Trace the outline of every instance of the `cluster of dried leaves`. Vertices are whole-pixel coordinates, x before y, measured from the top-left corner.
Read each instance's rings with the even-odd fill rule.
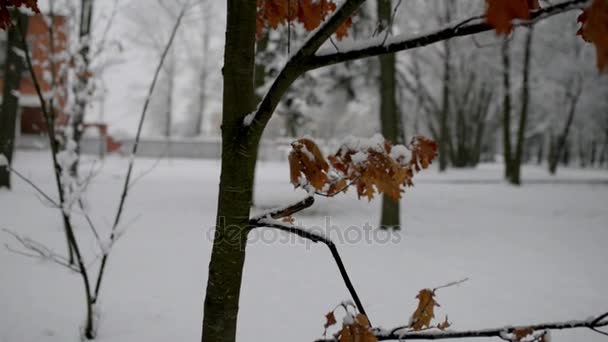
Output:
[[[358,313],[352,314],[349,309],[352,305],[344,303],[335,309],[327,314],[326,315],[326,322],[324,326],[324,337],[326,334],[328,328],[336,324],[335,311],[341,307],[346,311],[341,330],[337,332],[334,336],[339,342],[376,342],[378,341],[371,329],[371,325],[368,319],[364,314]]]
[[[289,21],[296,21],[302,23],[304,27],[307,31],[311,31],[318,27],[328,15],[332,13],[336,8],[336,3],[332,0],[257,0],[257,9],[258,7],[256,31],[259,38],[265,28],[270,27],[275,29],[280,25],[284,25]],[[349,27],[352,25],[352,19],[350,18],[335,31],[337,39],[341,39],[347,36]]]
[[[292,143],[293,150],[289,155],[291,182],[294,186],[311,186],[319,195],[332,196],[342,191],[346,192],[350,185],[356,186],[358,197],[366,197],[371,200],[375,193],[383,193],[396,200],[400,198],[405,186],[413,186],[412,180],[414,173],[428,167],[437,153],[437,145],[433,140],[420,136],[415,136],[407,148],[402,145],[393,145],[388,141],[384,140],[376,145],[363,144],[356,147],[346,144],[342,145],[335,154],[329,155],[326,159],[320,149],[312,140],[304,138]]]
[[[324,326],[324,337],[327,333],[327,329],[337,323],[335,316],[335,310],[343,307],[346,313],[344,317],[341,330],[337,332],[334,336],[339,342],[376,342],[377,338],[374,334],[368,319],[364,314],[358,313],[354,314],[349,311],[351,305],[343,303],[335,309],[326,315],[326,322]],[[434,324],[430,323],[435,316],[434,312],[434,308],[440,305],[435,301],[435,291],[430,289],[421,289],[416,297],[418,300],[418,306],[411,316],[408,326],[411,331],[418,331],[436,328],[442,330],[448,329],[451,325],[446,316],[444,321]]]
[[[597,66],[600,71],[608,72],[608,0],[594,0],[592,4],[579,15],[578,20],[581,26],[577,33],[579,35],[586,41],[595,45],[597,57]]]
[[[592,4],[582,12],[578,19],[581,26],[577,33],[586,41],[595,45],[597,56],[597,66],[600,72],[608,72],[608,0],[593,0]],[[538,0],[486,0],[486,22],[494,28],[497,34],[508,34],[512,32],[513,28],[513,20],[517,19],[522,20],[529,20],[531,12],[540,8]]]
[[[37,5],[37,0],[0,0],[0,29],[6,30],[7,29],[14,24],[11,18],[10,11],[11,9],[16,8],[23,6],[30,8],[33,12],[39,13],[40,11]]]
[[[326,321],[323,336],[326,336],[328,328],[337,324],[335,313],[337,309],[343,308],[345,312],[341,329],[334,334],[334,338],[340,342],[377,342],[378,340],[367,317],[363,314],[356,312],[356,308],[350,302],[345,302],[336,307],[336,308],[325,315]],[[406,329],[410,332],[415,332],[433,329],[437,329],[441,331],[448,329],[451,325],[446,314],[444,321],[433,323],[435,316],[434,308],[440,306],[436,300],[436,293],[438,289],[445,287],[454,285],[463,282],[459,281],[440,287],[433,289],[426,288],[419,291],[416,297],[418,301],[417,307],[410,317],[408,325],[400,329]],[[535,331],[532,327],[515,329],[501,336],[502,339],[513,342],[549,342],[549,331]],[[354,309],[355,313],[350,312]]]

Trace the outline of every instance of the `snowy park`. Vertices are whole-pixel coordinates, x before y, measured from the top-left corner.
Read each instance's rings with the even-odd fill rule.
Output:
[[[366,224],[377,230],[379,219],[379,200],[357,200],[354,192],[318,201],[312,208],[295,217],[300,224],[324,230],[332,235],[372,321],[388,328],[406,324],[415,307],[417,291],[469,277],[463,284],[438,291],[438,316],[447,315],[457,330],[586,318],[608,308],[607,242],[608,238],[608,175],[605,170],[564,169],[555,177],[548,176],[546,170],[532,166],[523,169],[524,186],[518,189],[503,182],[501,164],[484,164],[473,170],[455,170],[441,175],[433,169],[416,177],[415,186],[406,190],[402,204],[403,230],[383,236],[366,235]],[[133,187],[126,206],[124,230],[110,261],[102,301],[98,307],[98,341],[186,341],[199,339],[203,294],[211,248],[218,189],[219,162],[212,160],[136,160],[136,175],[143,175]],[[247,250],[237,337],[242,340],[282,341],[286,340],[311,341],[322,336],[325,313],[350,297],[325,246],[270,230],[252,235]],[[77,341],[84,314],[81,283],[77,274],[51,262],[37,261],[2,249],[0,256],[0,306],[0,341]],[[0,191],[1,226],[38,241],[61,253],[66,249],[60,214],[26,183],[16,179],[13,191]],[[89,214],[103,236],[108,236],[128,158],[110,157],[102,163],[82,165],[99,170],[91,182],[85,197]],[[289,184],[289,170],[286,162],[261,162],[256,173],[255,212],[292,202],[306,195]],[[20,151],[13,166],[48,193],[54,194],[50,156],[45,152]],[[81,214],[74,214],[78,232],[90,261],[99,256],[98,247]],[[552,333],[554,341],[603,341],[604,337],[586,329]],[[10,234],[0,234],[1,244],[19,248]]]
[[[0,342],[232,342],[253,341],[362,342],[431,340],[533,342],[608,341],[608,4],[606,0],[11,0],[0,0]]]

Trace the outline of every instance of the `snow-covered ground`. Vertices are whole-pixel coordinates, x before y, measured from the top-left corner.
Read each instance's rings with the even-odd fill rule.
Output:
[[[527,167],[524,171],[525,186],[516,189],[501,182],[501,165],[484,165],[474,170],[461,170],[439,175],[434,169],[416,178],[416,187],[408,190],[402,203],[404,230],[385,239],[370,234],[366,224],[377,225],[379,218],[379,201],[356,200],[352,193],[332,199],[318,199],[314,207],[295,217],[304,224],[323,227],[328,219],[335,227],[331,231],[373,324],[389,327],[405,324],[416,305],[415,296],[418,290],[469,277],[466,283],[438,291],[439,319],[447,313],[454,329],[469,329],[557,320],[582,319],[608,310],[608,171],[559,170],[559,175],[551,179],[543,168]],[[123,222],[128,223],[127,232],[114,249],[101,295],[99,341],[126,342],[198,341],[200,336],[202,309],[211,244],[210,235],[216,209],[219,162],[207,160],[160,160],[137,160],[137,173],[148,172],[132,189]],[[322,334],[325,313],[349,296],[326,247],[322,245],[311,245],[269,230],[257,232],[248,248],[240,307],[238,334],[240,341],[310,341]],[[0,249],[0,342],[77,342],[84,311],[81,278],[53,264],[34,261]],[[62,253],[65,248],[59,212],[45,206],[31,188],[14,177],[14,191],[0,190],[0,226],[49,244]],[[88,210],[105,237],[113,218],[128,159],[113,157],[107,159],[87,192]],[[257,174],[256,211],[302,197],[288,183],[287,163],[261,163]],[[51,194],[56,194],[47,153],[18,151],[14,166]],[[605,337],[585,330],[553,333],[554,341],[605,341]],[[78,233],[92,259],[97,247],[83,220],[77,213]],[[0,243],[17,246],[8,234],[0,234]]]

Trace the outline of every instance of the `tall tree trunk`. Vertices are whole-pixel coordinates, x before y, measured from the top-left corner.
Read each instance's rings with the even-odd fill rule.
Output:
[[[380,68],[380,110],[381,132],[384,137],[394,143],[400,143],[400,137],[399,130],[401,126],[396,101],[396,74],[395,55],[393,54],[379,56]],[[383,194],[382,201],[382,209],[380,227],[383,229],[400,229],[399,202],[394,200]],[[388,33],[392,28],[386,25],[390,24],[392,12],[391,0],[378,0],[377,7],[377,15],[382,28]]]
[[[505,169],[505,178],[510,181],[512,172],[511,167],[512,156],[511,149],[511,139],[510,135],[511,123],[511,98],[510,94],[511,90],[510,71],[510,58],[509,39],[504,39],[502,46],[503,81],[503,153]]]
[[[569,106],[568,116],[561,133],[557,138],[553,152],[550,156],[549,165],[549,171],[552,175],[556,173],[558,164],[562,158],[565,162],[566,165],[569,161],[569,152],[567,144],[568,135],[576,112],[576,108],[582,89],[577,83],[575,91],[569,91],[567,95],[570,101]]]
[[[0,154],[4,154],[10,164],[12,160],[14,146],[16,123],[19,107],[19,99],[15,92],[19,90],[22,75],[24,68],[24,63],[21,57],[17,54],[15,49],[20,49],[20,41],[17,27],[11,27],[7,33],[6,58],[4,69],[4,84],[0,117]],[[11,188],[10,175],[8,168],[0,166],[0,188],[4,187]],[[27,32],[28,19],[27,15],[23,14],[19,11],[14,11],[14,15],[21,15],[22,32]],[[1,54],[5,51],[0,51]]]
[[[527,33],[524,50],[523,82],[522,83],[521,106],[520,118],[518,127],[516,147],[515,155],[511,165],[510,183],[517,185],[521,185],[521,170],[522,158],[524,150],[526,124],[527,122],[529,104],[530,90],[529,86],[530,66],[532,50],[533,26],[530,26]]]
[[[451,50],[449,40],[444,40],[444,63],[443,67],[444,71],[443,79],[442,98],[442,107],[440,116],[439,149],[439,171],[443,172],[447,169],[448,159],[448,144],[450,139],[448,125],[448,120],[450,108],[450,90],[451,72],[450,68]],[[445,21],[450,23],[451,15],[449,6],[446,5]]]
[[[233,342],[236,336],[237,318],[243,265],[245,258],[246,237],[252,197],[253,178],[258,145],[261,133],[256,136],[242,134],[242,127],[243,118],[254,109],[254,69],[255,49],[256,1],[228,0],[223,75],[222,160],[216,227],[210,264],[204,308],[202,342]]]

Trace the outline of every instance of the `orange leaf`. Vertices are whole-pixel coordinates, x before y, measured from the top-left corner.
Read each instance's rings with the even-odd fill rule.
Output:
[[[293,150],[289,156],[291,180],[292,184],[298,187],[300,175],[303,174],[308,181],[315,189],[320,190],[329,182],[326,172],[330,169],[328,164],[317,145],[312,140],[303,138],[298,140],[292,144]]]
[[[486,21],[490,26],[494,27],[497,34],[509,34],[512,30],[513,26],[512,21],[514,19],[521,19],[526,20],[530,19],[530,11],[539,8],[538,0],[486,0]]]
[[[586,41],[594,44],[596,49],[597,61],[597,66],[600,72],[608,72],[608,0],[594,0],[589,8],[585,9],[578,18],[578,22],[580,22],[581,26],[577,33],[579,35]]]
[[[357,314],[357,315],[350,324],[343,324],[342,330],[338,333],[337,337],[340,342],[376,342],[377,340],[376,336],[371,332],[370,327],[369,321],[365,315],[361,314]]]
[[[412,315],[410,321],[410,328],[414,331],[418,331],[431,326],[431,320],[435,317],[434,312],[434,307],[439,305],[435,300],[433,291],[429,289],[421,289],[416,297],[419,301],[418,306],[415,311]]]
[[[256,33],[259,38],[263,29],[269,27],[275,29],[280,25],[290,21],[297,21],[303,24],[304,28],[309,31],[316,29],[326,18],[330,14],[336,9],[336,5],[335,0],[301,0],[288,2],[290,0],[257,0],[257,10]],[[337,29],[336,34],[338,39],[344,38],[348,33],[348,29],[352,24],[352,19],[349,18],[346,22]]]

